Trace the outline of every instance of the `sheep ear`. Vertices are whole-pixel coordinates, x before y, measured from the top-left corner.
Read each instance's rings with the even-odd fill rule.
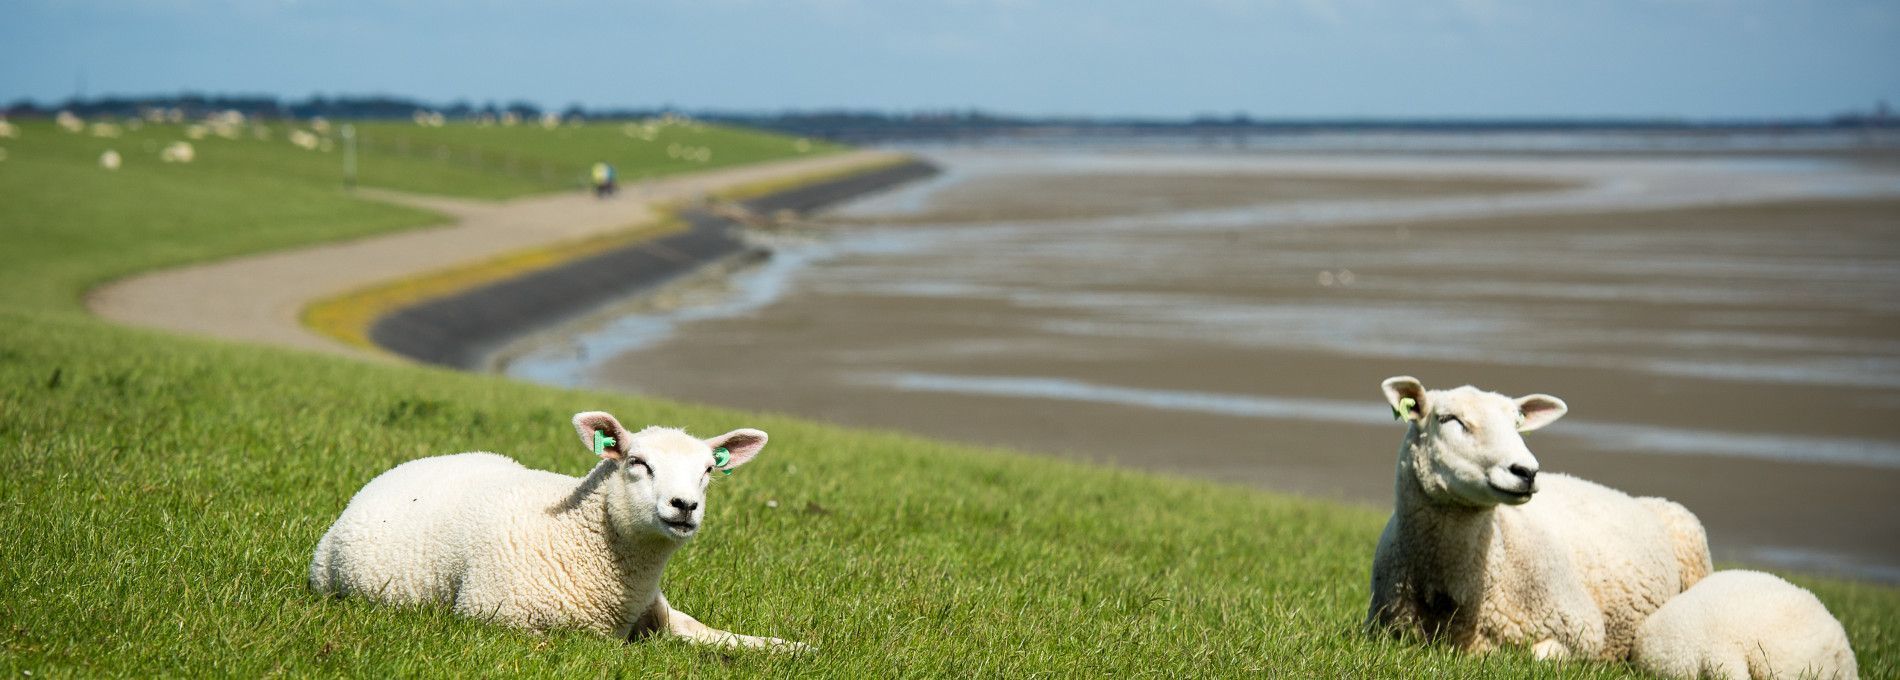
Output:
[[[704,441],[711,448],[726,448],[731,457],[723,468],[728,470],[740,466],[758,454],[767,442],[768,434],[757,429],[741,428]]]
[[[1426,390],[1418,380],[1409,376],[1396,376],[1382,382],[1382,389],[1398,420],[1413,422],[1420,420],[1427,411]]]
[[[598,411],[577,413],[573,418],[572,422],[585,447],[591,452],[595,450],[595,434],[597,430],[615,441],[610,445],[604,445],[599,453],[603,459],[623,460],[629,447],[628,435],[617,419],[609,413]]]
[[[1541,394],[1534,394],[1516,399],[1520,415],[1518,432],[1530,432],[1550,424],[1567,413],[1567,404],[1557,397]]]

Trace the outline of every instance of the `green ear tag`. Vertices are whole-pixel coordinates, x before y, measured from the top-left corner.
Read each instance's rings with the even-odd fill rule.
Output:
[[[715,464],[725,476],[732,474],[731,470],[725,468],[730,461],[730,453],[726,447],[720,447],[713,450]]]
[[[596,429],[594,434],[593,451],[598,456],[604,456],[605,447],[616,445],[617,442],[615,438],[606,436],[603,430]]]
[[[1399,406],[1393,409],[1394,420],[1403,420],[1406,414],[1410,412],[1417,404],[1416,400],[1410,397],[1405,397],[1400,399]]]

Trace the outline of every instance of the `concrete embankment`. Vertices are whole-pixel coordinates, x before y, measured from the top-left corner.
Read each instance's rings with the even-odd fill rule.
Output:
[[[743,226],[734,211],[695,205],[676,214],[688,226],[684,231],[652,240],[612,248],[552,267],[433,299],[386,314],[370,326],[369,339],[382,348],[422,362],[468,369],[478,368],[486,355],[522,335],[575,318],[609,303],[647,291],[710,263],[743,252],[748,248],[741,235]],[[824,181],[740,201],[744,213],[765,216],[810,213],[847,199],[936,174],[938,168],[918,160]]]

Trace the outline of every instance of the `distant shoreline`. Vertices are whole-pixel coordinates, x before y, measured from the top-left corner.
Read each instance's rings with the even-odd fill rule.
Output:
[[[904,161],[903,155],[880,151],[859,150],[759,162],[642,181],[626,186],[622,196],[605,201],[579,191],[565,191],[497,202],[364,189],[364,197],[439,213],[451,221],[445,225],[255,254],[138,274],[91,288],[85,294],[85,307],[100,317],[125,325],[386,361],[396,358],[367,340],[368,327],[387,311],[556,263],[651,236],[664,228],[671,209],[702,197],[831,177]]]
[[[741,237],[742,222],[730,212],[706,205],[678,210],[676,214],[688,227],[680,233],[617,247],[547,268],[393,310],[373,322],[368,337],[376,346],[419,362],[479,371],[490,355],[525,335],[587,315],[592,310],[656,288],[710,264],[745,252],[750,248]],[[787,211],[802,214],[854,197],[936,174],[937,167],[923,161],[909,160],[897,164],[770,193],[738,202],[747,214],[770,216]]]

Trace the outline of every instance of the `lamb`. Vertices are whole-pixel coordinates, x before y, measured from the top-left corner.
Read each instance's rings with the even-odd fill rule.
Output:
[[[583,412],[571,419],[580,439],[603,458],[584,479],[530,469],[496,453],[476,452],[420,459],[399,465],[373,479],[358,493],[318,543],[307,577],[313,591],[336,597],[356,595],[391,604],[448,604],[458,614],[535,630],[576,626],[623,639],[663,632],[700,644],[796,651],[806,646],[774,638],[741,635],[712,628],[670,606],[658,587],[668,558],[700,530],[707,484],[716,467],[728,471],[754,458],[768,441],[766,432],[744,428],[701,441],[678,429],[651,427],[631,434],[608,412]]]
[[[1842,626],[1813,594],[1774,575],[1755,571],[1727,570],[1709,576],[1653,613],[1639,628],[1632,659],[1637,666],[1659,675],[1690,679],[1705,677],[1740,680],[1811,678],[1818,680],[1852,680],[1857,678],[1857,664]]]
[[[1621,659],[1627,657],[1639,625],[1651,613],[1711,570],[1706,537],[1697,519],[1683,507],[1662,499],[1641,499],[1583,480],[1559,474],[1539,475],[1539,464],[1519,435],[1548,425],[1568,412],[1565,402],[1541,393],[1514,399],[1468,386],[1429,392],[1412,377],[1393,377],[1382,384],[1396,415],[1408,424],[1397,465],[1395,510],[1380,539],[1373,562],[1367,630],[1446,642],[1464,651],[1485,652],[1504,646],[1529,645],[1536,659]]]

